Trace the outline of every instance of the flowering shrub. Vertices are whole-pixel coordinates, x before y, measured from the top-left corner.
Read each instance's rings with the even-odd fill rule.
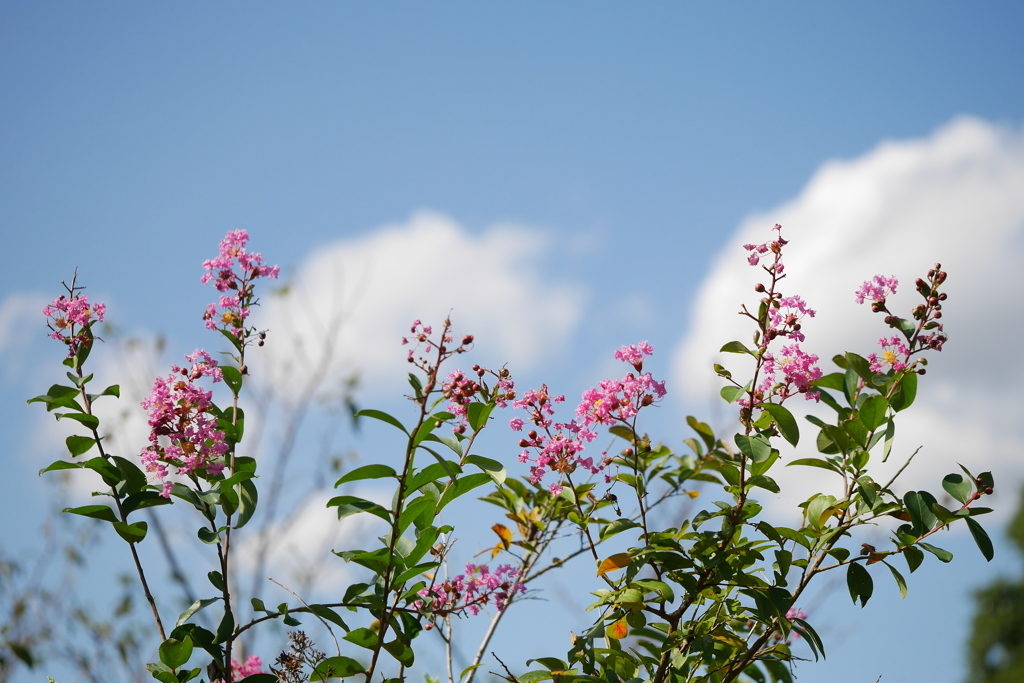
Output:
[[[507,678],[522,683],[541,681],[791,681],[792,640],[802,638],[816,658],[825,650],[798,601],[812,580],[826,571],[844,570],[851,598],[864,606],[873,595],[872,565],[884,564],[904,595],[908,584],[893,562],[900,556],[912,574],[928,553],[947,563],[953,556],[925,540],[954,523],[966,524],[987,560],[994,548],[976,518],[989,510],[975,504],[993,489],[991,473],[950,473],[940,486],[960,507],[947,508],[929,491],[909,491],[901,497],[872,475],[872,461],[893,451],[896,418],[914,402],[929,354],[941,351],[947,338],[940,322],[946,274],[938,265],[915,284],[922,301],[906,319],[889,312],[887,300],[899,287],[895,277],[874,276],[853,294],[885,318],[881,353],[836,355],[831,373],[820,368],[818,356],[803,351],[803,321],[816,315],[800,295],[782,292],[786,273],[782,228],[775,226],[772,240],[746,247],[748,263],[764,272],[756,306],[739,311],[753,326],[753,347],[731,340],[721,351],[751,358],[754,370],[743,377],[718,364],[722,399],[736,406],[738,431],[726,440],[692,416],[685,454],[653,441],[641,429],[641,416],[666,396],[666,384],[644,370],[655,350],[646,340],[613,352],[630,370],[584,391],[570,418],[557,418],[564,399],[546,385],[517,394],[511,371],[472,364],[469,373],[452,367],[455,358],[473,351],[474,335],[456,335],[447,319],[438,331],[415,320],[405,338],[413,409],[407,421],[374,409],[357,414],[399,430],[404,446],[395,466],[376,461],[346,472],[334,486],[378,479],[394,488],[389,506],[345,493],[327,501],[340,519],[359,514],[375,515],[387,526],[378,546],[334,552],[364,573],[330,603],[266,605],[254,595],[249,601],[258,616],[244,622],[239,615],[231,541],[257,509],[256,461],[242,453],[245,415],[240,403],[250,345],[263,346],[267,335],[248,324],[259,278],[277,278],[279,270],[246,250],[247,232],[230,231],[201,278],[221,294],[201,316],[230,346],[231,363],[219,364],[203,349],[156,381],[141,407],[149,413],[150,437],[137,462],[106,452],[92,404],[120,394],[117,386],[89,394],[94,375],[83,372],[106,308],[89,302],[75,281],[44,312],[52,337],[67,345],[70,386],[56,385],[32,401],[80,424],[86,433],[67,438],[68,455],[42,471],[86,469],[101,477],[107,503],[65,510],[108,523],[126,541],[160,641],[151,676],[165,683],[202,680],[266,683],[346,678],[404,680],[422,640],[438,636],[446,649],[448,681],[472,682],[504,614],[521,605],[533,580],[581,555],[590,556],[597,584],[591,617],[567,640],[564,658],[545,656],[524,663],[534,669]],[[176,617],[168,632],[135,547],[147,537],[148,523],[132,518],[138,510],[181,503],[197,511],[197,537],[216,554],[218,570],[207,573],[212,590]],[[786,461],[785,465],[815,467],[833,475],[836,495],[814,492],[801,504],[802,522],[793,528],[772,524],[762,517],[757,491],[780,492],[770,472],[801,439],[801,428],[786,404],[800,395],[833,411],[832,419],[808,416],[819,455]],[[460,552],[440,514],[452,501],[479,491],[512,524],[494,523],[496,567],[467,563],[464,573],[446,579],[450,554]],[[289,646],[264,673],[261,657],[233,658],[240,638],[262,623],[278,620],[294,628],[302,615],[319,619],[334,640],[337,655],[321,653],[303,630],[289,633]],[[510,403],[516,412],[507,421],[529,475],[510,478],[501,459],[476,454],[478,437]],[[469,667],[455,676],[451,649],[459,618],[483,614],[492,620]],[[652,509],[699,496],[712,502],[668,529],[653,524]],[[883,548],[857,542],[857,529],[866,525],[891,527],[891,544]],[[550,556],[555,543],[568,536],[579,539],[578,548],[558,560]],[[619,449],[588,452],[603,430],[622,441]],[[221,408],[214,401],[213,384],[227,386],[232,404]],[[215,610],[215,631],[201,626],[196,614]],[[628,549],[609,554],[604,544],[614,538]]]

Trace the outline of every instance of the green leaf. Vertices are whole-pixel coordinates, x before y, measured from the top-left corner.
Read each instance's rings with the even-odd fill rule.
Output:
[[[771,447],[766,438],[760,435],[750,436],[739,434],[734,435],[734,441],[741,451],[755,463],[761,462],[767,459],[771,454]]]
[[[59,420],[63,418],[71,419],[79,422],[88,429],[97,429],[99,425],[99,421],[98,417],[81,412],[76,412],[74,413],[55,413],[55,417]]]
[[[728,403],[733,403],[743,395],[745,391],[744,387],[729,386],[725,386],[720,389],[720,396]]]
[[[907,562],[909,570],[912,574],[921,565],[924,556],[922,551],[918,548],[911,546],[909,546],[904,549],[903,554]]]
[[[397,660],[406,667],[411,667],[414,663],[414,654],[413,650],[399,639],[397,639],[387,643],[384,643],[383,648],[387,651]]]
[[[893,409],[897,412],[901,411],[909,407],[914,401],[916,397],[918,380],[916,372],[910,371],[902,376],[899,382],[899,386],[893,396],[890,402]]]
[[[172,504],[172,501],[168,498],[164,498],[158,491],[148,490],[127,496],[122,503],[122,508],[126,516],[137,510],[156,506]]]
[[[891,572],[897,584],[901,594],[901,599],[905,599],[907,592],[907,586],[904,577],[892,566],[886,562],[883,562]]]
[[[207,575],[210,582],[217,590],[224,591],[224,586],[223,575],[218,571],[210,571]]]
[[[337,507],[339,520],[351,515],[366,512],[374,515],[380,518],[386,522],[390,522],[390,512],[378,504],[368,500],[354,496],[338,496],[329,500],[325,507]]]
[[[64,508],[61,512],[97,519],[111,523],[115,523],[119,521],[114,511],[106,505],[88,505],[75,508]]]
[[[870,384],[876,374],[870,368],[870,363],[864,358],[854,353],[846,353],[845,358],[848,364],[848,369],[851,369],[866,382]]]
[[[335,484],[335,489],[342,484],[354,481],[392,477],[396,477],[396,473],[394,469],[388,466],[380,464],[370,464],[355,469],[349,472],[337,480]]]
[[[437,506],[438,512],[453,500],[467,493],[472,490],[489,482],[491,479],[490,474],[478,473],[461,476],[454,485],[449,487],[444,493]]]
[[[759,406],[771,415],[775,422],[779,432],[787,442],[794,446],[798,445],[799,437],[799,429],[796,421],[792,414],[788,409],[781,405],[769,403],[766,403]]]
[[[933,529],[938,521],[931,507],[936,502],[933,496],[926,491],[908,491],[905,495],[903,501],[911,518],[915,533],[919,536]]]
[[[200,527],[197,532],[197,536],[203,543],[212,545],[220,543],[221,540],[218,532],[205,527]]]
[[[633,528],[637,528],[642,525],[632,520],[624,518],[620,518],[609,523],[601,527],[599,533],[600,540],[604,540],[624,531]]]
[[[483,428],[495,406],[493,403],[483,403],[473,402],[467,408],[467,416],[470,428],[475,432]]]
[[[134,522],[136,523],[116,522],[113,525],[115,530],[121,538],[130,543],[140,543],[145,537],[148,530],[148,525],[146,521]]]
[[[955,499],[963,504],[967,503],[973,493],[973,482],[965,480],[960,474],[952,473],[943,478],[942,487]]]
[[[871,596],[873,591],[873,582],[870,574],[864,566],[857,562],[853,562],[848,565],[847,580],[849,590],[854,603],[860,600],[862,608],[864,607]]]
[[[179,641],[173,638],[169,638],[162,643],[159,648],[159,657],[161,662],[172,669],[177,669],[186,663],[191,656],[193,649],[193,644],[190,638],[186,636],[183,641]]]
[[[733,353],[754,355],[745,345],[738,341],[731,341],[721,347],[720,352],[725,353]]]
[[[884,396],[879,395],[875,395],[867,398],[861,406],[858,411],[860,419],[868,430],[874,431],[887,421],[888,403]]]
[[[375,649],[378,643],[378,634],[373,630],[366,628],[359,628],[351,631],[345,635],[343,639],[356,645],[371,650]]]
[[[934,555],[942,562],[947,563],[953,559],[953,554],[945,550],[924,542],[920,542],[917,544]]]
[[[239,369],[229,365],[220,366],[224,382],[231,390],[232,394],[239,395],[243,384],[243,378]]]
[[[837,466],[825,460],[816,458],[800,458],[792,461],[786,464],[787,467],[792,466],[806,466],[824,469],[841,474],[842,470]]]
[[[218,627],[216,635],[216,641],[219,643],[226,642],[231,636],[235,627],[234,617],[231,611],[226,610]],[[287,623],[287,618],[284,622]]]
[[[258,491],[254,482],[250,480],[245,480],[239,486],[239,497],[238,518],[234,528],[238,529],[244,526],[252,517],[255,512],[258,501]]]
[[[147,479],[146,475],[140,468],[130,461],[118,456],[112,456],[111,459],[116,466],[120,473],[124,484],[123,492],[130,495],[138,493],[146,489],[147,483]]]
[[[333,623],[341,627],[346,631],[350,630],[348,626],[334,610],[322,604],[313,604],[309,606],[310,611],[325,620]]]
[[[378,410],[368,409],[358,411],[355,416],[356,418],[367,417],[379,420],[396,427],[401,431],[408,436],[409,435],[402,423],[396,418],[388,414]]]
[[[687,416],[687,424],[698,433],[698,434],[704,442],[709,451],[715,448],[715,439],[713,431],[710,426],[705,423],[699,422],[694,416]]]
[[[988,535],[978,522],[968,516],[965,519],[973,537],[980,550],[987,561],[991,561],[994,556],[994,552],[993,545]]]
[[[887,423],[885,433],[885,437],[882,462],[886,461],[891,451],[895,435],[895,423],[893,419],[889,419]]]
[[[507,475],[504,466],[498,461],[474,454],[465,457],[465,463],[476,465],[487,474],[496,485],[501,486],[506,479]]]
[[[38,475],[40,476],[44,473],[50,471],[56,471],[72,469],[79,469],[83,467],[83,463],[73,463],[59,460],[52,463],[48,466],[38,471]]]
[[[365,673],[365,668],[355,660],[344,656],[333,656],[321,662],[315,667],[309,680],[312,682],[325,681],[331,678],[344,678]]]
[[[95,439],[91,437],[86,437],[73,435],[66,438],[66,444],[71,457],[76,457],[85,453],[91,449],[96,443]]]

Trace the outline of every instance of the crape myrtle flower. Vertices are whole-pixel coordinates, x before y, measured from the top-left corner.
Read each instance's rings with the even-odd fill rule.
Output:
[[[518,595],[524,593],[526,589],[525,585],[518,581],[521,571],[508,565],[499,565],[492,574],[487,565],[475,565],[471,563],[465,566],[465,572],[452,579],[422,589],[417,593],[422,599],[414,602],[412,606],[418,611],[427,612],[443,617],[456,613],[478,615],[482,607],[492,602],[499,613]]]
[[[217,429],[217,417],[213,414],[212,391],[203,390],[195,382],[209,376],[215,382],[222,381],[222,371],[215,360],[204,350],[197,350],[185,357],[190,366],[184,367],[173,365],[171,375],[156,378],[150,393],[140,404],[149,414],[148,423],[150,427],[149,445],[141,452],[141,461],[152,480],[163,481],[162,497],[169,497],[173,484],[166,479],[171,473],[169,467],[173,467],[179,475],[196,476],[218,476],[225,468],[223,456],[228,449],[223,432]]]
[[[783,401],[791,396],[803,393],[806,400],[820,401],[820,391],[813,391],[813,382],[823,377],[822,371],[817,365],[819,358],[816,354],[808,354],[801,350],[798,342],[790,345],[782,347],[778,356],[768,352],[764,353],[762,369],[764,376],[758,387],[762,403],[772,396],[777,396]],[[745,396],[738,400],[743,407],[748,407],[749,397]],[[781,379],[777,379],[779,372],[783,373]]]
[[[855,293],[855,299],[858,304],[862,304],[868,301],[875,303],[884,303],[887,297],[896,293],[898,281],[894,275],[887,278],[881,275],[875,275],[871,280],[865,281]]]
[[[884,350],[880,353],[872,353],[867,357],[872,371],[878,374],[883,374],[891,368],[896,373],[909,367],[910,350],[899,336],[879,339],[878,344]]]
[[[50,338],[61,341],[68,346],[68,358],[72,357],[80,346],[88,341],[85,331],[94,321],[103,322],[107,306],[103,303],[97,303],[90,307],[87,295],[75,295],[70,298],[62,295],[43,308],[43,314],[48,318],[47,326],[51,331]]]
[[[748,259],[749,265],[754,266],[759,265],[761,257],[770,252],[775,255],[773,265],[763,267],[777,274],[783,273],[784,267],[779,257],[783,246],[789,242],[781,237],[782,225],[776,224],[773,228],[777,233],[777,238],[759,245],[747,244],[742,246],[749,252]]]
[[[254,295],[254,281],[260,277],[278,279],[280,270],[278,266],[265,266],[261,253],[247,253],[245,246],[249,238],[246,230],[229,231],[219,244],[219,257],[204,261],[203,268],[207,271],[201,278],[202,285],[213,281],[215,287],[221,294],[217,303],[209,303],[202,317],[208,330],[224,329],[241,341],[252,331],[246,331],[245,324],[251,308],[259,303]]]
[[[599,460],[583,455],[587,444],[596,439],[595,425],[631,424],[639,411],[666,396],[665,383],[654,380],[651,373],[635,374],[631,372],[618,380],[603,380],[598,386],[585,391],[576,409],[576,418],[566,423],[554,422],[554,405],[565,401],[564,395],[551,396],[545,384],[538,390],[530,390],[514,403],[515,408],[526,411],[528,420],[534,426],[519,443],[522,450],[519,456],[520,462],[531,462],[530,477],[532,483],[538,484],[547,473],[552,471],[569,475],[580,466],[597,475],[611,460],[604,452]],[[615,352],[615,358],[632,366],[639,373],[642,369],[644,358],[653,354],[653,347],[645,341],[636,345],[626,346]],[[510,428],[516,431],[523,431],[527,421],[517,416],[510,421]],[[563,488],[560,482],[548,485],[553,495],[558,495]]]

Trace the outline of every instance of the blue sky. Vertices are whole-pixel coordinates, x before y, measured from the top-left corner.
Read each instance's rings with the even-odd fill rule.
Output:
[[[1017,456],[1020,417],[1009,407],[1024,366],[999,348],[1021,331],[1009,278],[1024,247],[1024,91],[1019,86],[1024,8],[1014,3],[862,3],[857,6],[651,3],[638,7],[606,3],[393,5],[239,3],[9,3],[0,7],[0,224],[7,260],[0,274],[0,417],[20,491],[1,502],[3,514],[36,518],[55,504],[33,473],[52,458],[51,426],[22,403],[55,376],[54,349],[45,345],[37,309],[76,268],[124,333],[168,337],[163,359],[143,358],[152,375],[197,346],[213,345],[196,318],[211,295],[198,284],[201,264],[227,229],[247,228],[257,249],[308,290],[308,311],[328,316],[336,304],[354,312],[340,339],[337,371],[364,370],[363,400],[386,406],[397,375],[381,340],[395,338],[408,319],[454,312],[479,337],[478,351],[515,362],[522,384],[548,382],[571,396],[613,371],[611,351],[623,344],[650,339],[673,396],[650,426],[653,434],[677,445],[686,434],[679,418],[689,412],[724,421],[724,409],[708,402],[711,354],[736,329],[732,313],[752,284],[740,247],[781,221],[793,242],[792,283],[822,312],[817,339],[830,352],[844,342],[867,344],[880,334],[847,292],[880,270],[909,282],[938,259],[950,266],[949,349],[934,365],[935,394],[909,429],[908,441],[937,453],[916,474],[931,488],[958,458],[987,463],[1013,492],[1024,478]],[[796,673],[836,681],[960,680],[969,587],[1016,566],[1010,557],[987,566],[966,542],[953,538],[957,560],[916,579],[902,604],[879,588],[878,604],[854,611],[840,590],[822,606],[821,622],[836,638],[828,662]],[[304,309],[268,302],[263,313],[274,322],[267,356],[283,364],[310,334],[287,337],[281,315]],[[926,661],[898,656],[895,638],[919,638],[918,653],[942,638],[944,648]],[[31,534],[6,532],[4,550],[32,547]],[[366,451],[370,445],[342,430],[334,447]],[[908,637],[906,623],[937,624]],[[866,647],[880,664],[862,669]],[[996,502],[1008,510],[1017,499],[1005,493]],[[113,353],[111,372],[129,372]]]

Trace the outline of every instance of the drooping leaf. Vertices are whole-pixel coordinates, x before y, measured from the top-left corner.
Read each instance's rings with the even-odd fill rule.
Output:
[[[907,586],[904,577],[891,565],[887,562],[884,562],[892,574],[896,582],[901,594],[901,599],[905,599],[907,592]]]
[[[725,353],[733,353],[753,355],[753,354],[745,345],[738,341],[731,341],[721,347],[720,352]]]
[[[75,508],[65,508],[61,511],[64,513],[74,514],[104,521],[114,523],[119,521],[114,510],[105,505],[88,505]]]
[[[357,412],[355,418],[366,417],[379,420],[391,425],[394,426],[407,435],[409,433],[398,419],[382,411],[371,409],[365,409]]]
[[[799,427],[792,413],[786,407],[776,404],[766,403],[759,406],[771,415],[780,433],[787,442],[794,446],[798,445],[799,439]]]
[[[140,543],[145,537],[148,530],[148,523],[144,521],[134,522],[135,523],[119,522],[113,524],[115,530],[121,538],[130,543]]]
[[[492,481],[499,486],[505,482],[507,475],[504,466],[498,461],[478,455],[472,454],[465,458],[465,463],[474,465],[478,467],[491,478]]]
[[[873,590],[873,581],[867,569],[858,562],[852,562],[848,564],[847,579],[848,586],[851,597],[856,604],[859,599],[863,608],[871,597]]]
[[[924,542],[918,542],[920,546],[934,555],[942,562],[947,563],[953,559],[953,554],[943,549]]]
[[[364,673],[365,668],[355,660],[348,657],[340,656],[335,656],[324,660],[315,667],[309,680],[312,682],[326,681],[332,678],[344,678],[358,675]]]
[[[968,516],[965,520],[979,549],[988,562],[994,558],[994,552],[993,545],[988,535],[978,522]]]
[[[618,570],[629,566],[632,558],[629,553],[617,553],[603,560],[600,564],[597,573],[598,577],[610,572]]]
[[[93,447],[96,443],[95,438],[73,435],[67,437],[66,442],[67,447],[71,456],[76,457],[85,453]]]
[[[371,479],[376,479],[396,476],[395,470],[388,466],[381,464],[369,464],[350,471],[337,480],[335,484],[335,488],[345,483],[356,481]]]

